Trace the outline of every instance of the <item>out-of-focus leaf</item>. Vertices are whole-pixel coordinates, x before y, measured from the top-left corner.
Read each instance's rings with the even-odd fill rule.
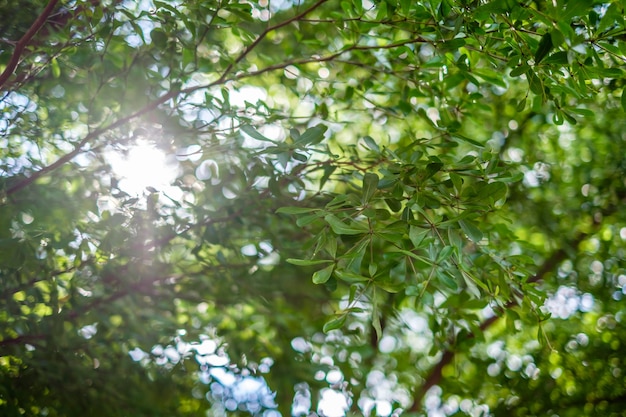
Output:
[[[329,225],[330,225],[333,232],[339,235],[352,235],[361,234],[367,232],[367,229],[363,228],[358,228],[352,227],[347,225],[338,218],[331,214],[327,214],[324,218]]]
[[[310,266],[324,264],[331,262],[333,261],[329,260],[307,260],[290,258],[286,261],[294,265],[301,266]]]
[[[547,33],[542,36],[540,41],[534,57],[535,65],[539,64],[542,60],[546,57],[553,47],[553,43],[551,33]]]
[[[379,181],[378,175],[373,173],[365,173],[362,184],[362,203],[367,204],[375,193],[377,189]]]
[[[318,284],[322,284],[327,282],[331,276],[334,268],[334,265],[330,265],[318,271],[317,271],[313,274],[312,279],[313,283]]]

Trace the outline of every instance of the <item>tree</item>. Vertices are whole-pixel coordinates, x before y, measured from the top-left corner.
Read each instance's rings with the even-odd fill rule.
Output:
[[[626,198],[624,142],[626,100],[624,3],[619,1],[441,0],[200,2],[56,1],[2,2],[0,65],[2,156],[0,163],[0,275],[2,282],[0,342],[0,409],[3,415],[73,416],[242,415],[512,415],[621,415],[626,399],[626,382],[623,368],[626,216],[621,208]]]

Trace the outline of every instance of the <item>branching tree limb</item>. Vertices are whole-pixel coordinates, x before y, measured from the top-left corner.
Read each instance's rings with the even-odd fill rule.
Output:
[[[422,408],[422,402],[428,390],[439,383],[442,378],[442,372],[445,366],[452,362],[455,356],[456,352],[452,350],[445,350],[439,361],[430,371],[424,382],[415,392],[413,398],[413,404],[408,410],[412,412],[419,412]],[[588,237],[588,233],[579,233],[575,238],[569,241],[567,245],[556,251],[549,257],[545,261],[534,275],[528,279],[527,283],[535,283],[543,280],[545,276],[555,269],[567,256],[567,248],[576,248],[584,239]],[[490,328],[501,316],[495,315],[481,322],[479,327],[482,333]],[[518,305],[517,301],[511,300],[500,310],[503,311],[513,308]],[[469,333],[464,340],[470,340],[476,337],[476,333]]]
[[[42,12],[28,30],[16,44],[12,55],[5,69],[0,76],[0,89],[11,76],[19,63],[21,57],[26,47],[38,31],[43,27],[59,1],[57,0],[50,0],[50,1]]]
[[[329,0],[318,0],[316,3],[302,12],[286,20],[269,27],[260,34],[249,46],[245,48],[235,60],[225,69],[219,79],[205,85],[194,86],[179,90],[172,90],[147,105],[141,109],[106,126],[95,130],[91,132],[87,135],[76,145],[74,149],[61,157],[53,163],[45,167],[13,185],[6,190],[6,195],[10,195],[17,192],[33,183],[38,179],[50,173],[70,161],[83,151],[84,147],[93,140],[104,133],[124,125],[130,121],[135,119],[154,110],[159,106],[176,97],[182,94],[188,94],[198,90],[210,88],[219,85],[224,84],[231,80],[228,76],[237,64],[243,60],[269,33],[299,20]],[[283,63],[280,67],[281,69],[291,64],[289,63]],[[239,79],[244,77],[236,76],[231,79]],[[255,72],[250,75],[256,75],[260,72]]]

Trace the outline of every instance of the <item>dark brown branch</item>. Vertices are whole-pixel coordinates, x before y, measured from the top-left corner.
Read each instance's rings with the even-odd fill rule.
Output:
[[[72,151],[66,154],[53,163],[32,174],[31,176],[17,183],[5,191],[7,196],[17,192],[65,164],[82,152],[85,145],[97,137],[106,132],[121,126],[138,117],[154,110],[160,105],[181,94],[188,94],[201,89],[209,88],[231,81],[227,77],[237,63],[244,59],[262,40],[269,33],[274,30],[281,28],[302,18],[316,8],[329,0],[318,0],[315,4],[295,16],[268,28],[260,34],[254,42],[244,49],[240,55],[226,69],[218,80],[205,85],[195,86],[180,90],[174,90],[170,91],[138,111],[116,121],[107,126],[95,130],[90,133],[78,143]],[[243,77],[233,77],[233,80],[238,79]],[[284,63],[283,67],[290,64]]]
[[[2,87],[11,76],[16,68],[25,49],[28,44],[34,36],[45,24],[58,2],[58,0],[50,0],[46,7],[31,26],[28,30],[16,44],[11,58],[2,74],[0,74],[0,87]]]
[[[456,353],[455,351],[449,349],[444,351],[439,361],[430,371],[424,382],[415,392],[413,396],[413,404],[408,410],[412,412],[419,412],[422,407],[422,401],[428,390],[441,381],[443,368],[452,361]],[[537,272],[532,277],[527,280],[527,283],[535,283],[543,280],[547,274],[554,270],[567,256],[567,251],[564,247],[553,253],[541,266]],[[482,333],[497,322],[501,316],[495,315],[481,322],[479,328]],[[569,247],[576,247],[589,235],[581,232],[578,236],[568,243]],[[503,311],[510,309],[518,305],[517,301],[511,300],[500,310]],[[461,342],[470,340],[476,337],[476,333],[469,333]]]
[[[0,340],[0,347],[2,347],[17,344],[26,344],[40,340],[43,340],[47,337],[44,335],[24,335],[2,340]]]
[[[77,155],[82,152],[84,146],[93,139],[108,131],[112,130],[125,124],[131,120],[149,112],[155,109],[160,105],[166,102],[177,95],[180,91],[173,91],[166,94],[138,111],[116,121],[107,126],[93,131],[83,138],[75,147],[72,151],[66,154],[53,163],[32,174],[31,176],[17,183],[6,190],[6,195],[10,195],[24,188],[73,159]]]
[[[302,12],[284,21],[269,27],[260,34],[251,44],[247,46],[231,64],[229,64],[218,81],[222,84],[226,79],[227,75],[231,72],[233,68],[247,56],[269,33],[302,19],[308,14],[317,8],[328,0],[318,0],[317,2]]]

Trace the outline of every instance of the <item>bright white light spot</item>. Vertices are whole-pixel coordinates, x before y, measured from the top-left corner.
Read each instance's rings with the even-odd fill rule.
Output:
[[[390,402],[385,400],[381,400],[383,401],[377,401],[376,403],[377,415],[380,416],[388,416],[391,414],[392,410],[392,406]]]
[[[346,412],[349,408],[346,396],[339,392],[328,389],[323,389],[321,399],[318,408],[318,414],[328,417],[344,417]]]
[[[513,162],[518,163],[522,161],[524,157],[524,153],[522,149],[513,147],[511,147],[505,151],[505,155]]]
[[[582,295],[580,302],[580,310],[584,312],[588,312],[592,310],[593,308],[594,303],[594,299],[592,295],[588,293],[586,293]]]
[[[327,68],[323,67],[319,69],[318,72],[319,77],[325,79],[329,77],[330,73],[330,72]]]
[[[25,224],[30,224],[34,221],[34,217],[27,213],[22,213],[22,222]]]
[[[545,303],[545,308],[555,317],[563,319],[567,319],[578,310],[585,312],[591,311],[594,304],[594,300],[592,295],[588,293],[582,295],[578,295],[575,289],[570,287],[561,286],[554,295],[547,299]]]
[[[576,341],[579,345],[583,346],[587,346],[589,342],[589,338],[586,334],[582,333],[578,333],[580,334],[576,335]]]
[[[241,249],[241,253],[246,256],[255,256],[259,253],[258,252],[255,245],[253,244],[246,244],[248,245],[244,245]]]
[[[219,177],[219,168],[216,162],[212,160],[204,160],[196,169],[195,174],[197,179],[201,181],[205,181],[210,179],[214,177]]]
[[[500,341],[496,341],[488,346],[487,349],[487,355],[492,358],[495,359],[500,359],[503,353],[504,342]]]
[[[246,107],[246,102],[253,104],[256,104],[259,100],[264,102],[267,98],[267,92],[265,89],[258,87],[246,86],[236,90],[234,89],[229,91],[229,103],[234,107],[240,107],[242,108]]]
[[[195,144],[181,149],[177,152],[176,157],[179,161],[183,161],[188,160],[194,162],[199,160],[202,156],[202,149],[199,145]]]
[[[217,367],[225,366],[229,363],[229,359],[226,357],[213,354],[209,355],[206,359],[206,363],[212,366]]]
[[[428,108],[427,112],[426,110],[427,115],[429,118],[433,123],[437,123],[440,119],[440,115],[438,109],[434,108]]]
[[[499,363],[492,363],[488,366],[487,371],[488,375],[489,375],[493,377],[498,376],[501,370],[501,367]]]
[[[512,371],[518,371],[520,368],[521,370],[522,362],[521,358],[517,355],[511,355],[507,358],[506,363],[507,367]]]
[[[137,347],[137,348],[134,349],[128,352],[131,357],[132,360],[137,362],[142,360],[147,357],[148,357],[148,354]]]
[[[169,346],[164,350],[164,354],[170,362],[174,363],[178,363],[180,361],[181,357],[181,356],[177,350],[173,346]]]
[[[289,79],[295,79],[299,77],[300,73],[299,69],[292,65],[290,65],[284,68],[284,76]]]
[[[217,368],[212,368],[209,372],[211,376],[217,380],[221,384],[226,387],[231,386],[236,382],[236,378],[233,374],[229,372],[224,368],[220,367],[215,367]]]
[[[539,181],[538,179],[535,171],[529,171],[524,174],[524,178],[523,183],[528,187],[538,187],[539,185]]]
[[[395,348],[396,346],[396,342],[397,342],[395,338],[390,336],[384,336],[379,343],[379,348],[382,353],[388,353],[392,352]]]
[[[97,323],[93,323],[95,324],[87,325],[78,330],[79,333],[83,338],[88,339],[92,338],[97,332]]]
[[[596,261],[593,261],[590,268],[594,273],[598,274],[602,273],[604,268],[602,263],[600,261],[594,260]]]
[[[340,382],[343,378],[343,374],[338,370],[332,370],[327,373],[326,377],[326,381],[330,384],[336,384]]]
[[[126,155],[121,155],[117,152],[109,152],[108,156],[114,175],[120,179],[119,184],[119,188],[125,192],[132,195],[142,194],[147,187],[153,187],[158,190],[167,187],[176,179],[178,172],[178,166],[175,160],[168,159],[164,153],[148,143],[144,142],[140,142],[128,151]]]
[[[563,369],[559,367],[555,369],[554,369],[550,374],[553,379],[558,379],[562,374],[563,373]]]
[[[300,337],[296,337],[291,341],[291,345],[292,347],[295,351],[303,353],[311,350],[311,346],[310,345],[304,338]]]

